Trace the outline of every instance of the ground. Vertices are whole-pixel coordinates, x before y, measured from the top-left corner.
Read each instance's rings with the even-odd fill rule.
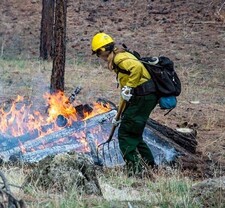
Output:
[[[198,151],[210,160],[223,164],[225,160],[225,122],[224,118],[225,112],[225,72],[225,60],[224,56],[225,48],[225,6],[223,0],[204,0],[177,1],[169,0],[151,1],[147,0],[141,1],[128,0],[124,1],[117,0],[113,1],[91,1],[85,0],[81,1],[69,0],[68,5],[67,28],[67,62],[65,80],[66,92],[70,93],[76,85],[82,85],[83,89],[80,98],[80,102],[87,102],[94,97],[98,96],[107,98],[114,102],[118,102],[118,91],[115,86],[114,75],[107,71],[104,64],[91,55],[90,42],[93,35],[100,30],[112,35],[118,45],[124,43],[130,48],[138,51],[144,56],[166,55],[173,60],[182,82],[182,93],[178,99],[178,107],[165,117],[162,111],[158,108],[153,112],[152,117],[164,124],[173,128],[186,123],[194,125],[198,132]],[[1,20],[0,24],[1,68],[0,101],[1,105],[8,103],[18,95],[23,95],[34,102],[35,106],[39,111],[43,108],[40,98],[48,89],[51,70],[51,63],[44,63],[39,61],[39,44],[41,13],[41,1],[35,0],[2,0],[0,4]],[[193,103],[193,101],[199,101],[198,105]]]

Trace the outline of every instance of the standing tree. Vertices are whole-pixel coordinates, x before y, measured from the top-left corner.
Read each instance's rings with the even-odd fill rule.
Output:
[[[41,25],[40,44],[40,57],[45,60],[48,60],[52,58],[53,56],[52,50],[53,42],[53,34],[54,16],[54,12],[55,0],[42,0],[42,14]]]
[[[66,43],[66,25],[67,5],[67,0],[54,0],[56,1],[55,12],[55,16],[54,37],[54,49],[53,66],[52,70],[51,81],[50,92],[53,93],[59,91],[64,91],[64,83],[65,63]]]

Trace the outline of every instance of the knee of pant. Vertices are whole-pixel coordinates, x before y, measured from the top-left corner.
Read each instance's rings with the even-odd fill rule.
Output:
[[[123,144],[119,143],[120,149],[123,154],[123,156],[129,160],[131,160],[130,158],[134,157],[133,156],[136,152],[135,153],[136,146],[131,145],[133,146],[128,145],[130,144],[122,143]]]
[[[125,134],[142,135],[145,125],[145,123],[141,121],[125,121],[121,123],[118,133],[119,136]]]

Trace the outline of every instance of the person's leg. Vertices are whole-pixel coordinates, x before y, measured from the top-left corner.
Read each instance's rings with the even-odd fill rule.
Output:
[[[144,141],[142,141],[138,144],[137,148],[141,156],[144,161],[144,163],[151,166],[151,167],[155,167],[153,166],[155,165],[154,158],[151,151],[147,145]]]
[[[150,115],[152,111],[155,107],[157,104],[157,97],[153,94],[149,95],[148,95],[143,98],[143,107],[139,114],[141,115],[144,122],[146,123],[146,122]],[[153,156],[151,151],[143,139],[141,139],[141,140],[137,146],[137,148],[142,158],[147,165],[151,165],[152,167],[155,165]]]
[[[137,149],[138,140],[136,138],[132,138],[130,135],[128,140],[127,138],[129,137],[124,135],[123,128],[120,132],[119,145],[125,161],[127,166],[128,173],[131,174],[140,172],[142,168],[141,169],[140,158],[136,149]]]
[[[143,122],[139,122],[140,119],[138,119],[139,113],[138,114],[139,108],[138,104],[140,99],[138,98],[132,98],[131,102],[127,104],[125,111],[123,113],[122,120],[118,131],[118,135],[119,145],[125,161],[129,172],[132,171],[135,173],[141,171],[140,160],[140,158],[137,151],[137,146],[140,141],[141,142],[143,129],[145,124]]]
[[[152,98],[148,96],[143,96],[139,97],[134,97],[131,101],[123,114],[123,116],[121,124],[118,131],[118,137],[120,148],[122,152],[124,159],[130,167],[132,163],[133,168],[135,169],[134,172],[137,172],[141,170],[140,158],[138,157],[137,148],[139,144],[139,143],[143,143],[142,134],[147,120],[150,113],[149,106],[149,100],[153,99],[154,100],[155,99],[154,107],[156,106],[157,100],[155,96]],[[145,157],[148,158],[152,157],[151,150],[147,151],[147,147],[146,145]],[[148,157],[147,153],[149,153]]]

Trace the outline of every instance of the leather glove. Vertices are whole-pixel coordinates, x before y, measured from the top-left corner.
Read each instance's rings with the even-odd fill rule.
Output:
[[[121,95],[124,100],[129,101],[132,96],[131,92],[132,88],[127,86],[124,86],[121,91]]]
[[[121,122],[120,118],[119,120],[116,120],[116,116],[112,119],[112,123],[114,126],[118,126]]]

